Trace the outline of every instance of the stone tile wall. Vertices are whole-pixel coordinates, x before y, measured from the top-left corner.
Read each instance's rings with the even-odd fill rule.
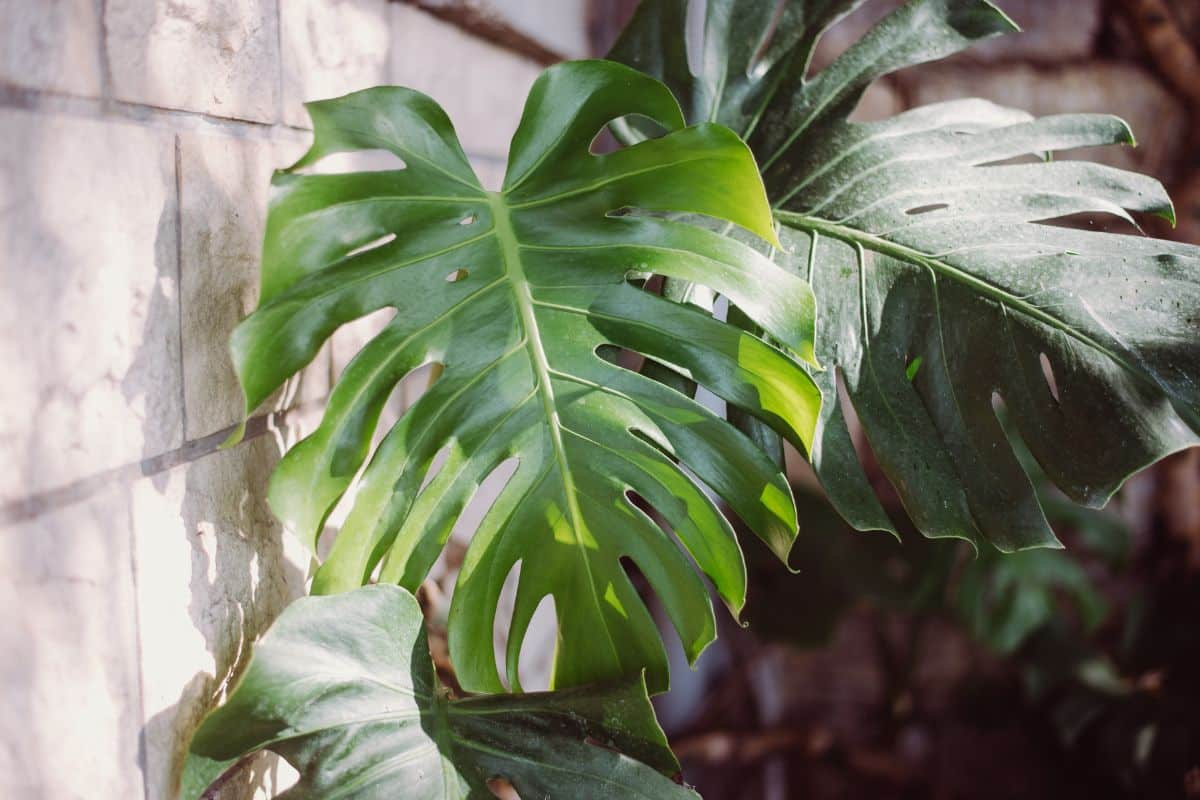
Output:
[[[283,450],[314,425],[330,383],[371,330],[371,320],[340,332],[298,381],[260,408],[240,446],[217,450],[241,414],[241,397],[227,353],[228,334],[256,303],[258,260],[271,171],[297,159],[310,138],[303,102],[384,83],[406,84],[433,94],[449,111],[485,182],[495,185],[526,93],[541,64],[408,4],[369,0],[0,0],[0,356],[7,369],[0,393],[0,566],[0,797],[27,800],[167,800],[174,797],[185,744],[197,723],[244,664],[250,645],[290,600],[305,592],[310,557],[274,520],[264,498],[269,472]],[[582,4],[541,0],[514,4],[526,35],[573,54],[587,46]],[[276,761],[260,759],[222,789],[223,799],[271,796],[284,773]]]

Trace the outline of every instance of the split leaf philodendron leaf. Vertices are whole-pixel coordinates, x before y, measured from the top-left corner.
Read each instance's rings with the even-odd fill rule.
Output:
[[[654,716],[643,681],[637,676],[606,685],[550,693],[450,699],[437,681],[428,649],[422,612],[413,596],[397,586],[377,585],[330,597],[304,597],[285,610],[255,647],[249,665],[224,704],[205,718],[193,738],[182,778],[181,800],[197,800],[213,780],[244,756],[266,748],[283,757],[300,772],[299,783],[279,796],[288,800],[396,800],[480,800],[494,797],[486,784],[499,776],[511,782],[521,797],[572,800],[683,800],[699,796],[671,779],[680,769]]]
[[[876,457],[914,522],[928,536],[988,541],[1004,551],[1058,543],[996,416],[1000,404],[1051,480],[1076,502],[1102,505],[1131,473],[1175,450],[1196,444],[1200,423],[1200,248],[1145,237],[1085,231],[1048,223],[1078,214],[1103,214],[1130,220],[1129,210],[1172,218],[1170,203],[1157,180],[1085,161],[1036,161],[1047,152],[1133,141],[1126,124],[1114,117],[1077,113],[1039,119],[977,99],[919,107],[881,122],[857,124],[846,121],[872,80],[899,68],[947,56],[984,38],[1016,30],[1011,20],[986,0],[914,0],[897,9],[821,72],[805,78],[812,52],[822,32],[864,0],[785,1],[781,5],[757,0],[708,0],[692,74],[684,31],[688,0],[645,0],[610,56],[662,79],[678,95],[690,122],[714,121],[730,126],[748,141],[758,159],[792,270],[812,283],[822,313],[815,351],[826,371],[814,374],[825,400],[810,458],[830,498],[845,518],[860,529],[892,529],[859,464],[839,401],[838,375]],[[638,140],[647,127],[637,120],[614,126],[626,141]]]
[[[330,593],[360,586],[380,567],[379,579],[415,590],[435,561],[459,516],[487,476],[512,471],[474,534],[456,585],[447,625],[451,656],[462,685],[473,692],[504,689],[491,646],[501,586],[519,564],[519,578],[507,654],[508,685],[517,688],[516,664],[526,628],[543,597],[553,596],[559,633],[553,684],[564,687],[646,673],[652,691],[666,689],[666,660],[658,631],[626,573],[625,558],[647,577],[693,660],[715,636],[713,609],[698,566],[735,613],[745,600],[745,566],[731,527],[701,486],[709,487],[782,557],[797,532],[794,503],[784,474],[737,430],[687,396],[615,364],[609,349],[623,348],[671,365],[804,448],[811,443],[821,398],[801,362],[813,359],[814,298],[807,284],[746,245],[698,226],[665,218],[671,211],[721,218],[771,241],[776,237],[760,178],[748,148],[725,127],[708,124],[685,128],[678,104],[662,84],[621,64],[588,60],[552,66],[535,82],[512,145],[502,191],[482,190],[443,112],[428,96],[390,86],[308,105],[316,129],[313,147],[295,166],[275,176],[263,257],[261,306],[234,332],[232,351],[250,411],[312,358],[337,327],[381,308],[395,308],[395,318],[345,367],[318,430],[288,453],[274,474],[270,495],[273,509],[314,549],[324,521],[364,463],[381,409],[400,379],[430,362],[442,365],[439,378],[387,435],[366,466],[352,509],[314,581],[314,593]],[[727,297],[780,345],[766,343],[695,309],[638,289],[629,277],[648,273],[699,282]],[[593,155],[589,145],[606,123],[631,113],[653,119],[671,133],[610,154]],[[334,152],[386,149],[405,161],[405,170],[308,176],[299,170]],[[634,502],[635,494],[659,511],[667,532]]]

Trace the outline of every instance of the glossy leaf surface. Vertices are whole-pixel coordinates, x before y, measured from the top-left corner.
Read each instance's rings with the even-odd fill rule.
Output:
[[[797,529],[791,490],[778,468],[733,427],[684,395],[615,364],[606,348],[624,348],[673,366],[803,447],[811,443],[820,396],[800,361],[813,363],[814,301],[808,285],[747,246],[699,226],[666,219],[663,211],[719,218],[774,241],[770,212],[750,150],[728,129],[708,124],[685,128],[678,105],[663,85],[620,64],[596,61],[565,63],[547,70],[535,84],[512,144],[503,190],[486,193],[472,172],[445,115],[430,98],[404,88],[380,88],[310,105],[315,131],[314,147],[296,166],[276,175],[264,249],[261,306],[235,332],[232,347],[250,410],[310,360],[338,325],[391,306],[396,317],[345,367],[319,428],[284,457],[270,486],[273,509],[314,549],[325,519],[365,462],[380,411],[397,382],[427,363],[441,364],[440,377],[387,435],[365,468],[354,505],[313,585],[318,594],[362,585],[378,567],[380,579],[416,590],[481,483],[497,470],[513,469],[473,537],[455,589],[448,628],[452,659],[463,686],[475,692],[504,689],[491,647],[498,597],[509,573],[521,569],[507,655],[508,685],[517,687],[516,665],[525,631],[542,598],[553,597],[559,631],[554,684],[565,687],[642,673],[654,692],[666,688],[666,662],[658,632],[626,573],[626,558],[650,581],[693,660],[715,635],[714,616],[701,570],[735,613],[745,599],[745,567],[731,527],[701,486],[706,484],[778,553],[785,556]],[[700,312],[635,288],[630,275],[656,274],[702,283],[730,299],[781,344],[775,347]],[[630,113],[654,119],[671,133],[607,155],[592,155],[588,145],[607,122]],[[406,162],[402,171],[307,176],[299,171],[333,152],[387,149]],[[634,503],[634,492],[661,513],[667,532]]]
[[[1041,118],[973,99],[917,108],[881,122],[856,124],[846,121],[871,81],[896,69],[950,55],[980,39],[1016,30],[1004,14],[986,0],[914,0],[900,7],[816,76],[804,77],[820,33],[863,1],[785,2],[776,26],[776,4],[754,0],[709,0],[693,75],[685,45],[686,0],[645,0],[611,55],[665,81],[678,94],[691,122],[718,121],[746,136],[759,162],[792,268],[812,283],[821,311],[816,355],[827,370],[816,376],[825,400],[811,459],[831,499],[846,518],[862,530],[892,528],[858,463],[839,401],[839,375],[878,461],[916,524],[928,536],[988,541],[1003,550],[1057,544],[1028,477],[1015,458],[996,416],[1000,403],[1050,479],[1076,502],[1100,506],[1131,473],[1173,451],[1196,443],[1200,415],[1200,248],[1140,236],[1099,233],[1046,223],[1082,213],[1130,219],[1129,211],[1172,217],[1171,204],[1157,180],[1084,161],[1038,161],[1034,156],[1088,146],[1133,143],[1127,126],[1112,116],[1078,114]],[[645,126],[621,125],[627,140],[636,140]]]
[[[422,613],[414,597],[397,586],[377,585],[330,597],[304,597],[285,610],[256,646],[248,667],[225,703],[205,719],[194,736],[183,776],[182,800],[196,800],[213,779],[243,756],[265,748],[282,756],[300,772],[300,782],[280,796],[289,800],[379,799],[438,800],[493,798],[488,779],[505,777],[523,797],[599,800],[697,798],[696,794],[671,780],[679,768],[657,723],[641,678],[629,678],[610,685],[520,696],[509,695],[451,700],[438,684],[428,650]]]

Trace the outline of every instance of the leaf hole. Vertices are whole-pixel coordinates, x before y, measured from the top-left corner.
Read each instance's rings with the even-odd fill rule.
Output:
[[[387,172],[407,169],[407,165],[401,157],[387,149],[377,148],[378,149],[358,150],[328,154],[315,163],[297,171],[302,174],[334,174],[352,172],[366,173],[377,172]]]
[[[945,203],[935,203],[914,207],[906,210],[905,214],[912,216],[920,215],[946,209],[950,206]]]
[[[397,314],[396,309],[390,305],[372,311],[338,327],[330,338],[330,347],[335,361],[333,377],[337,377],[359,351],[371,340],[384,330]]]
[[[477,215],[473,213],[465,216],[456,223],[463,226],[474,224],[477,220]]]
[[[657,450],[671,460],[677,460],[677,457],[670,445],[669,441],[664,438],[660,441],[651,434],[646,432],[639,428],[632,427],[627,429],[632,436]],[[660,432],[658,435],[663,436]]]
[[[531,618],[518,659],[518,673],[523,691],[544,691],[549,689],[553,663],[553,656],[558,636],[558,629],[556,605],[552,594],[547,594],[539,602]]]
[[[430,463],[430,465],[423,478],[418,492],[424,491],[427,486],[438,476],[448,459],[451,448],[451,444],[447,444],[437,451]]]
[[[449,538],[466,543],[470,538],[474,531],[478,529],[484,518],[515,473],[519,464],[519,459],[515,456],[510,456],[497,465],[478,485],[456,521]]]
[[[620,143],[612,133],[609,128],[606,126],[597,132],[589,144],[588,151],[591,155],[598,156],[613,152],[620,149]]]
[[[614,345],[606,343],[597,346],[594,351],[598,357],[610,363],[634,372],[640,371],[646,359],[638,352]]]
[[[649,501],[632,489],[628,489],[624,494],[627,501],[634,508],[640,511],[656,523],[656,525],[666,533],[671,534],[672,530],[663,517],[661,517]]]
[[[1061,402],[1055,374],[1048,356],[1043,352],[1039,354],[1039,359],[1044,379],[1051,394],[1056,402]]]
[[[510,781],[505,778],[497,776],[488,779],[487,783],[487,787],[494,797],[500,800],[522,800],[515,788]]]
[[[522,561],[518,560],[511,568],[503,583],[492,624],[492,639],[495,663],[502,684],[507,691],[512,691],[513,687],[505,665],[506,649],[508,642],[522,566]]]
[[[644,598],[653,594],[653,588],[650,582],[633,559],[627,555],[622,555],[619,559],[619,563],[630,582],[634,587],[638,595]]]
[[[805,73],[806,81],[814,79],[856,42],[862,38],[862,32],[872,28],[894,9],[897,3],[846,3],[846,7],[863,6],[855,11],[839,15],[831,26],[821,33]]]
[[[469,276],[469,270],[463,268],[459,268],[448,273],[445,277],[445,281],[452,283],[461,281]]]
[[[275,784],[274,789],[278,792],[284,792],[298,784],[301,777],[300,773],[288,762],[284,758],[279,758],[275,763],[276,774],[274,780]]]
[[[867,437],[863,425],[846,388],[843,370],[837,368],[837,398],[858,462],[869,470],[879,463],[877,459]]]
[[[352,250],[346,254],[345,258],[350,258],[372,250],[378,249],[392,242],[397,238],[395,233],[388,233],[364,244]]]

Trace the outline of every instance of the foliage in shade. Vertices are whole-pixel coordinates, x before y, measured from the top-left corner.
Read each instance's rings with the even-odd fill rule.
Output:
[[[1014,652],[1035,633],[1061,613],[1059,598],[1068,598],[1084,629],[1091,630],[1101,623],[1108,611],[1108,605],[1083,568],[1064,553],[1040,550],[1032,550],[1018,553],[1005,554],[988,551],[966,565],[956,591],[957,611],[974,637],[993,649],[1006,654]]]
[[[364,465],[381,408],[400,379],[427,363],[441,364],[438,380],[389,432],[365,468],[352,509],[314,581],[314,593],[332,593],[360,586],[379,568],[380,579],[415,590],[433,564],[462,511],[486,477],[514,460],[518,463],[473,536],[456,586],[447,624],[451,654],[461,685],[474,692],[505,689],[491,647],[498,594],[512,570],[521,568],[507,654],[507,683],[519,689],[516,667],[525,631],[542,598],[553,596],[559,632],[553,684],[567,687],[642,673],[654,692],[667,687],[666,660],[656,627],[625,572],[626,557],[650,581],[693,661],[716,634],[712,605],[697,565],[732,611],[745,602],[745,565],[731,526],[701,486],[709,487],[782,558],[797,532],[793,498],[781,470],[736,429],[685,395],[615,364],[604,348],[626,348],[678,370],[803,448],[811,445],[821,397],[802,362],[813,368],[814,298],[807,284],[745,244],[665,215],[673,211],[719,218],[775,242],[769,207],[750,151],[730,130],[714,124],[685,127],[679,106],[664,85],[618,63],[591,61],[552,66],[535,82],[512,146],[502,191],[482,190],[443,111],[428,97],[405,88],[383,87],[309,105],[316,135],[310,152],[274,179],[264,250],[260,307],[235,331],[231,347],[250,411],[312,358],[337,327],[383,307],[395,308],[395,318],[345,367],[318,430],[286,454],[271,482],[271,506],[314,550],[325,519]],[[650,274],[697,282],[724,296],[773,338],[771,343],[634,286],[629,277]],[[593,156],[588,146],[606,123],[630,113],[653,119],[671,133],[610,154]],[[389,149],[407,168],[382,172],[309,176],[301,170],[334,152]],[[667,532],[634,503],[632,492],[658,510]]]
[[[475,800],[495,797],[487,787],[489,778],[506,777],[522,797],[591,800],[684,800],[698,795],[671,779],[680,770],[656,721],[642,680],[635,676],[610,685],[520,696],[508,695],[451,700],[437,681],[427,646],[423,615],[414,597],[399,587],[379,584],[336,596],[303,598],[288,608],[256,645],[249,665],[226,702],[205,719],[193,738],[183,777],[182,800],[197,800],[211,782],[243,756],[266,748],[282,756],[300,772],[300,782],[280,796],[289,800],[395,800]]]
[[[996,415],[1000,403],[1049,478],[1076,502],[1101,506],[1130,474],[1171,452],[1197,443],[1200,418],[1200,248],[1140,236],[1099,233],[1046,223],[1081,214],[1113,215],[1131,222],[1130,210],[1173,218],[1163,187],[1151,178],[1088,162],[1036,160],[1052,151],[1134,142],[1126,124],[1110,115],[1072,114],[1039,119],[980,100],[953,101],[914,109],[881,122],[857,125],[846,120],[872,81],[894,70],[950,55],[978,40],[1016,30],[1005,14],[984,0],[914,0],[899,8],[817,75],[805,78],[813,50],[822,32],[865,0],[786,2],[777,21],[775,4],[753,0],[707,0],[702,39],[690,65],[685,27],[687,0],[645,0],[610,56],[664,80],[680,99],[690,122],[721,122],[746,137],[758,160],[786,250],[778,259],[813,284],[821,317],[815,351],[826,371],[814,374],[825,400],[810,457],[824,487],[841,514],[859,529],[892,529],[858,462],[839,400],[839,377],[881,467],[924,535],[991,543],[1002,550],[1057,545],[1029,478],[1014,455]],[[653,127],[637,121],[616,126],[623,139],[634,142]]]
[[[976,641],[1006,655],[1013,655],[1053,623],[1061,629],[1094,630],[1110,613],[1096,578],[1120,567],[1127,555],[1131,535],[1115,513],[1085,508],[1067,502],[1033,469],[1040,498],[1056,531],[1071,533],[1071,552],[1040,548],[1007,555],[986,547],[976,556],[960,541],[927,539],[906,527],[901,538],[855,535],[821,493],[797,489],[797,504],[804,527],[791,558],[804,567],[800,579],[783,572],[759,547],[747,546],[749,588],[744,617],[759,637],[805,648],[826,646],[849,612],[866,602],[886,612],[956,619]],[[778,614],[778,608],[789,608],[789,614]],[[1086,556],[1086,569],[1078,560]]]

